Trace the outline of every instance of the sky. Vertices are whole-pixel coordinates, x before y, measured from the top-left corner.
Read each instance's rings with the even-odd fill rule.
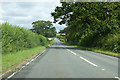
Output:
[[[8,21],[10,24],[15,25],[20,25],[18,26],[23,27],[27,29],[31,29],[32,27],[32,22],[39,20],[46,20],[46,21],[48,20],[53,21],[53,18],[50,13],[53,12],[56,6],[61,6],[60,1],[58,0],[38,0],[40,1],[35,0],[34,2],[34,0],[24,1],[26,0],[20,1],[19,2],[14,0],[13,1],[9,1],[9,2],[6,0],[2,1],[4,2],[0,2],[0,22],[4,23],[4,22]],[[66,27],[65,25],[54,24],[54,25],[56,28],[57,32],[58,32]]]

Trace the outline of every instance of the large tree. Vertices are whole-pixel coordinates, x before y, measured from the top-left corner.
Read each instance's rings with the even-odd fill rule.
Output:
[[[56,7],[54,12],[51,13],[52,17],[53,16],[55,24],[57,21],[60,24],[64,24],[68,25],[66,33],[66,37],[68,42],[77,43],[80,39],[82,35],[86,35],[91,33],[92,32],[93,32],[98,35],[96,37],[102,36],[106,36],[109,33],[114,30],[114,31],[118,31],[119,27],[120,21],[118,19],[120,18],[118,17],[120,14],[119,12],[120,8],[120,3],[116,2],[81,2],[71,3],[61,2],[62,6],[58,7],[58,6]],[[93,39],[97,39],[99,38],[95,38]],[[94,42],[93,40],[91,43]]]
[[[34,32],[40,34],[46,37],[54,37],[56,34],[56,28],[54,27],[53,26],[52,22],[48,21],[46,21],[40,20],[42,21],[39,20],[32,23],[33,26],[33,29],[30,29]]]

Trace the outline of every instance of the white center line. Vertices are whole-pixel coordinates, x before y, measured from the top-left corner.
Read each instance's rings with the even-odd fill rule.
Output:
[[[34,61],[34,59],[30,60],[33,61]]]
[[[95,64],[84,58],[80,56],[81,59],[85,61],[94,66],[96,67],[99,66]]]
[[[24,67],[26,66],[22,66],[22,70]]]
[[[78,55],[76,53],[71,51],[72,50],[66,49],[75,55]]]
[[[95,64],[84,58],[80,56],[79,55],[80,59],[81,59],[94,66],[96,67],[99,66]],[[68,51],[72,53],[77,56],[78,56],[76,53],[68,49],[65,49]]]
[[[26,63],[26,66],[22,66],[22,69],[28,65],[37,58],[42,54],[40,54],[37,56],[29,62]],[[8,77],[6,78],[8,79],[14,76],[17,72],[15,72]],[[45,50],[41,53],[43,53],[47,50]]]
[[[104,71],[106,69],[101,69]]]

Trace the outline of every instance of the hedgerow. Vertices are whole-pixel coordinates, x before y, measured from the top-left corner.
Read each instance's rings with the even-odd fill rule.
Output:
[[[15,26],[12,25],[7,22],[3,24],[2,25],[2,53],[4,54],[12,52],[14,52],[28,48],[36,47],[37,46],[41,46],[39,45],[43,46],[46,46],[47,44],[47,38],[41,35],[39,35],[35,33],[34,33],[31,31],[15,25]]]

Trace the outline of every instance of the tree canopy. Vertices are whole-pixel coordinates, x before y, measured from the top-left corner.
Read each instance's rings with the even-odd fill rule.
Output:
[[[36,21],[32,23],[33,27],[33,29],[30,29],[34,32],[40,34],[46,37],[52,37],[56,36],[56,28],[54,27],[53,26],[52,22],[48,21],[46,21],[40,20],[42,21],[39,20],[37,21]]]
[[[67,42],[74,44],[81,43],[82,46],[81,40],[84,40],[83,43],[87,45],[83,45],[85,46],[98,45],[95,43],[98,43],[98,39],[100,39],[100,37],[104,37],[108,35],[109,33],[113,34],[118,33],[120,33],[120,3],[118,2],[79,2],[71,3],[61,2],[62,6],[57,6],[53,12],[50,14],[53,16],[54,20],[55,23],[64,24],[68,25],[67,26],[67,28],[63,31],[66,31],[66,36]],[[87,39],[85,40],[83,38]]]

